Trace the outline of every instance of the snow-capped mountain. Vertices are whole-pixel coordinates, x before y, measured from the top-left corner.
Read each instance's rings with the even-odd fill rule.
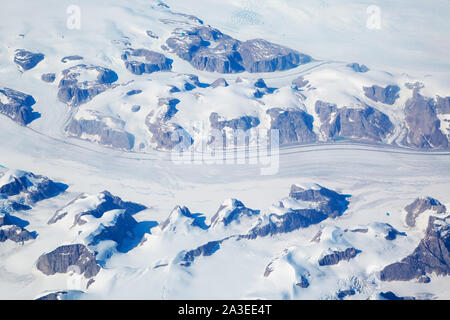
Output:
[[[75,5],[45,0],[34,6],[23,0],[2,4],[0,32],[0,299],[429,299],[448,299],[450,279],[449,197],[450,79],[448,59],[450,24],[446,18],[450,5],[444,0],[431,4],[418,1],[379,2],[379,25],[369,25],[371,1],[343,1],[339,6],[329,1],[203,1],[80,1]],[[261,145],[269,132],[271,155],[265,158]],[[264,165],[275,169],[263,175]]]

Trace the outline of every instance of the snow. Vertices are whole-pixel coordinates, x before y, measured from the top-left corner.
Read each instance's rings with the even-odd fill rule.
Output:
[[[42,0],[38,7],[23,0],[3,4],[2,13],[11,18],[1,19],[0,84],[32,95],[38,102],[32,107],[43,115],[25,128],[0,115],[0,164],[25,171],[8,172],[0,178],[0,186],[12,181],[12,177],[32,172],[69,185],[68,191],[57,197],[40,202],[29,211],[14,212],[15,216],[30,223],[26,230],[38,232],[37,238],[22,245],[7,241],[0,244],[0,299],[32,299],[49,292],[69,289],[86,291],[84,298],[115,299],[238,299],[242,298],[309,299],[335,298],[336,291],[353,287],[358,289],[354,298],[367,299],[377,292],[391,290],[400,296],[423,296],[424,291],[439,299],[450,299],[449,277],[431,276],[431,283],[400,282],[384,283],[377,278],[378,271],[412,252],[423,236],[430,213],[422,213],[415,228],[406,228],[402,209],[420,195],[430,195],[450,207],[449,152],[424,152],[386,146],[345,142],[285,147],[280,150],[280,168],[275,176],[261,176],[259,165],[195,165],[173,163],[168,153],[151,150],[144,118],[158,107],[158,99],[168,97],[172,84],[182,89],[188,73],[199,75],[201,82],[210,83],[219,77],[227,79],[228,87],[202,88],[171,94],[180,100],[173,121],[189,130],[193,121],[208,121],[212,111],[229,120],[245,115],[259,116],[263,128],[270,126],[265,111],[275,107],[300,109],[312,114],[317,99],[359,109],[365,102],[387,114],[396,125],[405,119],[401,106],[413,93],[405,88],[405,82],[424,82],[423,95],[450,96],[448,69],[449,33],[434,31],[450,29],[448,17],[434,12],[449,12],[447,1],[434,1],[433,5],[419,1],[381,3],[383,22],[381,31],[365,28],[367,6],[371,1],[312,2],[283,0],[239,1],[196,0],[191,2],[167,1],[173,10],[194,14],[220,30],[242,40],[261,37],[311,55],[318,60],[291,70],[272,74],[219,75],[196,71],[186,62],[169,53],[165,53],[173,62],[173,72],[136,76],[127,71],[120,57],[129,41],[133,47],[158,51],[175,26],[159,22],[173,17],[168,10],[157,6],[155,1],[78,1],[82,12],[81,30],[66,29],[65,3]],[[139,223],[162,222],[170,216],[170,228],[149,227],[142,244],[127,253],[117,252],[113,241],[103,241],[95,247],[105,265],[87,291],[86,279],[74,286],[75,278],[65,274],[45,276],[34,267],[37,257],[64,244],[88,243],[92,235],[114,222],[120,210],[108,211],[100,220],[84,215],[85,225],[72,227],[76,214],[96,207],[102,200],[98,193],[106,189],[125,200],[142,203],[149,208],[133,216]],[[281,214],[290,209],[314,208],[317,204],[297,201],[288,197],[292,183],[304,189],[320,190],[321,186],[351,195],[349,209],[340,217],[292,233],[246,241],[225,240],[215,255],[198,257],[189,268],[178,266],[180,253],[232,235],[244,234],[260,219],[266,219],[269,213]],[[81,61],[60,62],[61,57],[73,54],[84,56],[83,63],[109,67],[119,75],[117,86],[72,110],[56,98],[59,77],[53,85],[40,81],[40,74],[61,71]],[[120,124],[137,138],[135,144],[145,143],[144,152],[123,152],[65,136],[64,128],[71,115],[77,119],[100,119],[112,127]],[[203,229],[191,225],[192,220],[180,214],[178,206],[187,206],[192,213],[201,213],[207,222],[225,204],[224,216],[236,198],[249,208],[261,211],[261,215],[226,228]],[[395,85],[401,87],[400,96],[392,106],[372,102],[362,95],[362,87]],[[20,73],[11,61],[16,47],[44,53],[46,58],[33,69]],[[363,251],[352,260],[326,267],[317,266],[317,259],[327,252],[346,249],[351,246]],[[253,100],[254,83],[260,77],[276,92]],[[301,74],[310,83],[299,94],[291,89],[291,82]],[[387,223],[406,235],[391,241],[384,239]],[[359,75],[345,65],[350,62],[364,63],[372,70]],[[54,224],[47,223],[59,209],[68,214]],[[311,286],[305,289],[294,286],[306,274]],[[154,40],[145,34],[149,28],[161,38]],[[387,141],[393,141],[403,134],[399,128]],[[271,261],[272,274],[264,278],[264,271]],[[142,90],[140,95],[126,96],[131,89]],[[344,231],[367,227],[368,233]],[[78,80],[92,80],[93,74],[87,73]],[[310,241],[321,230],[320,243]],[[139,112],[130,112],[132,105],[142,106]],[[438,115],[444,129],[446,116]],[[87,196],[69,204],[81,194]],[[78,294],[69,294],[68,298],[80,298]],[[177,15],[176,20],[189,21]],[[0,103],[7,99],[0,95]]]

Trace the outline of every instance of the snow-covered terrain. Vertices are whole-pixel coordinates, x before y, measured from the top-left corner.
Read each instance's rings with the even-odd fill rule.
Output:
[[[450,152],[448,120],[450,116],[450,42],[449,1],[395,1],[304,1],[282,0],[211,1],[85,0],[71,6],[64,2],[19,0],[2,4],[0,16],[0,280],[0,299],[390,299],[395,298],[450,299],[450,270]],[[276,132],[281,146],[268,157],[262,157],[259,133]],[[249,134],[248,157],[242,152],[243,144],[232,149],[236,133]],[[235,161],[210,161],[210,150],[231,157],[238,151]],[[192,160],[178,156],[182,141]],[[224,151],[220,143],[223,136],[227,138]]]

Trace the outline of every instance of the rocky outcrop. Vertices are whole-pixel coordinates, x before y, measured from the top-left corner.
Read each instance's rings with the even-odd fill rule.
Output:
[[[41,76],[41,80],[48,83],[52,83],[54,82],[56,78],[56,74],[54,73],[45,73],[47,74],[42,74]]]
[[[429,197],[423,198],[418,198],[412,202],[412,203],[405,207],[406,215],[405,220],[406,224],[410,227],[415,227],[416,223],[416,219],[417,219],[419,215],[428,210],[431,210],[438,214],[442,214],[446,212],[446,207],[437,200],[433,198]]]
[[[436,111],[436,103],[434,99],[422,96],[419,92],[419,89],[414,89],[412,97],[406,101],[404,111],[406,116],[405,120],[408,131],[402,142],[405,145],[417,148],[431,149],[434,148],[448,148],[449,146],[448,137],[441,132],[440,127],[440,121],[437,116]]]
[[[137,49],[135,50],[126,51],[122,56],[122,60],[125,62],[125,67],[132,73],[137,75],[141,75],[144,73],[151,73],[161,71],[170,71],[172,68],[172,60],[167,58],[162,54],[157,52],[144,49]]]
[[[124,129],[125,125],[125,121],[115,118],[101,115],[90,111],[86,118],[80,115],[79,119],[75,118],[72,118],[66,127],[66,133],[70,136],[86,140],[97,142],[102,145],[109,146],[115,148],[129,150],[133,149],[134,145],[135,137]]]
[[[127,97],[128,96],[136,95],[142,93],[142,90],[138,89],[136,90],[131,90],[126,93]]]
[[[253,210],[247,207],[240,201],[236,199],[229,199],[222,204],[216,213],[211,219],[211,227],[215,227],[219,225],[227,226],[233,223],[240,223],[241,219],[251,218],[260,214],[260,210]]]
[[[384,88],[376,85],[374,85],[370,87],[363,87],[364,92],[366,97],[376,102],[380,102],[385,104],[392,105],[396,102],[394,101],[399,98],[399,94],[400,88],[396,85],[389,85]]]
[[[216,79],[212,84],[211,82],[211,86],[212,88],[223,87],[227,87],[228,85],[227,81],[223,78],[220,78]]]
[[[361,251],[357,249],[353,248],[348,248],[343,251],[333,251],[332,253],[324,255],[324,256],[320,258],[318,262],[319,266],[324,266],[335,265],[339,263],[341,261],[348,261],[351,259],[355,258]]]
[[[292,83],[291,87],[295,90],[299,90],[307,86],[309,82],[308,80],[305,80],[303,76],[299,76],[299,77],[293,80]]]
[[[15,170],[9,170],[0,179],[0,195],[3,199],[7,199],[13,196],[12,200],[22,205],[31,205],[42,200],[54,197],[65,191],[67,189],[67,185],[55,182],[46,177],[23,171]]]
[[[29,70],[33,68],[40,62],[45,58],[44,54],[40,53],[34,53],[23,49],[19,49],[15,51],[14,62],[18,65],[21,70],[21,71],[25,71]]]
[[[63,76],[59,84],[58,98],[67,105],[75,107],[90,100],[101,93],[112,87],[114,82],[118,80],[117,74],[112,70],[97,66],[89,66],[82,64],[80,64],[62,71]]]
[[[326,188],[319,185],[314,185],[310,187],[300,186],[302,185],[293,184],[291,188],[289,196],[294,199],[307,202],[313,202],[318,204],[318,209],[332,219],[342,215],[348,208],[349,202],[347,199],[350,195],[340,194],[335,191]]]
[[[91,278],[97,275],[100,270],[100,266],[96,262],[94,253],[90,251],[82,244],[74,244],[70,245],[64,245],[59,247],[52,252],[41,255],[37,261],[36,268],[46,275],[53,275],[57,273],[66,273],[72,269],[70,268],[75,268],[79,273],[84,275],[85,278]]]
[[[178,146],[185,150],[191,146],[193,142],[193,140],[189,133],[177,124],[170,121],[177,111],[176,106],[180,101],[177,99],[166,99],[164,98],[159,100],[157,108],[149,113],[146,119],[145,123],[151,135],[151,142],[156,149],[167,150],[171,150]]]
[[[216,112],[210,114],[209,120],[211,128],[219,130],[223,130],[225,128],[229,128],[235,130],[241,130],[246,131],[252,128],[256,127],[260,124],[260,120],[256,117],[250,116],[242,116],[242,117],[229,120],[225,120],[220,117]]]
[[[4,87],[0,89],[0,113],[10,118],[16,122],[22,125],[27,125],[35,119],[39,117],[39,113],[33,112],[32,106],[36,103],[33,97],[29,95],[9,88]]]
[[[246,71],[251,72],[270,72],[286,70],[311,61],[310,57],[285,47],[274,44],[262,39],[255,39],[242,42],[222,33],[219,30],[209,27],[202,26],[187,30],[176,29],[173,34],[166,42],[168,48],[169,48],[182,59],[190,62],[192,66],[199,70],[212,72],[227,73],[233,73]]]
[[[83,225],[87,222],[82,218],[85,216],[92,216],[96,218],[100,218],[108,211],[120,209],[125,213],[129,215],[133,215],[145,209],[145,206],[137,203],[124,201],[119,197],[112,195],[109,191],[104,191],[96,195],[91,195],[83,194],[72,201],[63,208],[57,211],[54,215],[48,222],[48,224],[53,224],[69,215],[73,221],[73,226],[79,225]],[[81,203],[88,202],[91,205],[86,207]],[[78,207],[85,208],[84,210],[77,210]]]
[[[346,66],[352,69],[356,72],[363,73],[370,71],[370,69],[366,66],[363,64],[361,65],[357,63],[351,63]]]
[[[38,235],[34,232],[30,232],[20,225],[8,214],[4,213],[0,213],[0,242],[4,242],[8,240],[19,243],[22,243],[29,240],[35,239]]]
[[[184,255],[180,264],[181,265],[187,267],[191,265],[197,257],[204,256],[209,256],[213,255],[216,251],[220,249],[220,245],[223,240],[218,240],[220,241],[212,241],[205,244],[193,250],[187,251]]]
[[[444,98],[437,96],[436,101],[436,112],[439,114],[450,114],[450,97],[444,97]]]
[[[400,261],[387,266],[380,272],[380,279],[383,281],[408,281],[414,279],[418,279],[429,274],[433,273],[437,275],[450,275],[450,222],[449,224],[450,215],[443,219],[434,216],[430,216],[425,236],[420,242],[417,248],[411,254]]]
[[[242,59],[242,65],[246,71],[259,73],[262,72],[271,72],[287,70],[309,62],[312,60],[309,56],[279,45],[271,43],[263,39],[252,39],[239,44],[237,51]]]
[[[310,188],[306,188],[296,185],[291,186],[290,198],[299,201],[304,204],[310,206],[310,208],[294,209],[284,208],[283,204],[280,206],[284,209],[285,213],[281,214],[270,213],[265,219],[260,219],[260,221],[255,227],[251,229],[247,235],[242,235],[237,239],[253,239],[281,233],[287,233],[319,223],[324,220],[330,218],[335,218],[342,215],[347,209],[349,203],[346,199],[350,195],[343,195],[336,192],[317,185]]]
[[[327,139],[331,139],[341,137],[366,140],[380,142],[384,140],[387,136],[393,132],[394,126],[387,115],[369,106],[365,105],[360,108],[352,108],[346,107],[338,108],[336,105],[320,101],[316,101],[315,110],[319,116],[321,123],[320,131],[323,137]]]
[[[271,119],[271,129],[275,129],[279,131],[279,144],[304,143],[308,143],[316,141],[317,137],[313,130],[313,117],[304,111],[295,109],[286,110],[278,108],[273,108],[266,111]]]
[[[78,55],[70,55],[72,56],[67,56],[62,58],[61,61],[63,63],[67,63],[68,61],[72,61],[83,60],[83,57]]]
[[[388,292],[380,292],[379,294],[379,298],[382,300],[415,300],[415,298],[413,297],[400,297],[396,295],[396,294],[391,291],[386,291]]]

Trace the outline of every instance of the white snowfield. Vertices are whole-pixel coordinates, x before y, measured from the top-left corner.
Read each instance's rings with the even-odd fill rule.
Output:
[[[431,196],[450,209],[450,151],[423,151],[387,145],[345,141],[324,143],[319,131],[320,121],[314,110],[317,99],[357,109],[366,103],[389,116],[397,129],[382,142],[401,141],[404,134],[401,124],[405,117],[402,107],[411,94],[405,83],[423,82],[422,94],[433,98],[450,96],[450,46],[449,1],[380,1],[381,29],[371,29],[366,26],[370,1],[295,1],[291,0],[237,1],[166,1],[170,9],[158,5],[159,1],[136,0],[130,1],[78,1],[81,14],[81,29],[67,29],[66,3],[43,0],[38,3],[18,0],[2,4],[0,18],[0,85],[32,95],[37,100],[33,108],[42,115],[24,128],[0,114],[0,188],[29,171],[70,186],[63,194],[35,203],[31,210],[15,211],[11,215],[28,223],[24,228],[37,233],[37,238],[23,242],[0,241],[0,299],[34,299],[53,292],[68,291],[68,299],[378,299],[380,292],[393,291],[397,296],[421,299],[450,299],[450,277],[429,273],[430,282],[406,281],[381,281],[380,272],[384,267],[409,255],[423,238],[431,211],[421,214],[415,227],[406,226],[404,207],[419,197]],[[282,147],[279,152],[279,171],[274,175],[260,175],[261,164],[190,164],[174,162],[168,152],[154,150],[145,120],[149,113],[158,109],[159,98],[170,97],[180,99],[172,121],[186,129],[195,140],[200,139],[191,124],[196,121],[208,122],[212,110],[227,120],[248,116],[259,117],[262,129],[271,127],[266,110],[279,107],[306,111],[314,116],[314,131],[320,138],[320,143]],[[163,52],[173,61],[171,72],[159,72],[137,76],[127,70],[121,57],[128,41],[134,49],[143,48],[159,52],[174,28],[193,20],[172,12],[191,14],[225,33],[241,40],[262,38],[312,56],[316,60],[291,70],[260,74],[247,73],[223,74],[199,71],[172,53]],[[277,217],[293,210],[317,209],[321,203],[297,200],[289,196],[291,185],[316,192],[324,187],[349,196],[349,207],[342,215],[291,232],[238,240],[236,236],[246,234],[259,223],[278,222]],[[128,252],[118,250],[114,241],[108,239],[91,246],[92,237],[115,224],[124,210],[109,210],[100,218],[83,216],[84,225],[73,225],[77,213],[98,208],[104,189],[126,201],[136,202],[148,208],[133,215],[141,237]],[[70,107],[58,100],[57,93],[62,70],[81,63],[109,68],[118,74],[118,84],[77,107]],[[75,272],[46,275],[37,269],[36,262],[41,255],[70,244],[83,244],[96,253],[101,269],[92,282]],[[108,127],[133,133],[135,140],[133,150],[126,151],[99,145],[100,136],[86,134],[78,139],[68,136],[65,129],[70,119],[102,120]],[[237,199],[259,213],[233,221],[228,227],[218,223],[209,228],[193,225],[194,218],[181,214],[184,205],[207,226],[218,211],[219,220],[230,218]],[[363,95],[363,86],[399,85],[400,97],[391,105],[373,101]],[[32,69],[21,72],[13,62],[14,52],[18,47],[45,54],[45,59]],[[196,74],[202,83],[210,83],[224,77],[230,86],[199,88],[170,93],[172,85],[182,88],[187,78],[185,74]],[[353,259],[325,266],[317,262],[328,254],[353,247],[360,251]],[[218,250],[212,254],[196,256],[189,266],[181,265],[187,252],[223,238]],[[259,99],[253,99],[255,81],[260,78],[276,91]],[[308,81],[310,90],[292,91],[291,82],[300,76]],[[353,62],[368,65],[368,73],[357,73],[345,65]],[[393,240],[385,239],[391,226],[403,234]],[[56,73],[54,83],[42,82],[41,74]],[[79,54],[84,60],[61,62],[62,57]],[[441,131],[448,133],[447,116],[441,116]],[[53,224],[48,223],[58,210],[62,218]],[[0,103],[7,103],[10,99],[0,93]],[[143,90],[138,95],[126,95],[130,90]],[[94,80],[91,73],[80,75],[86,80]],[[158,35],[157,39],[147,36],[147,29]],[[137,104],[141,110],[131,112]]]

